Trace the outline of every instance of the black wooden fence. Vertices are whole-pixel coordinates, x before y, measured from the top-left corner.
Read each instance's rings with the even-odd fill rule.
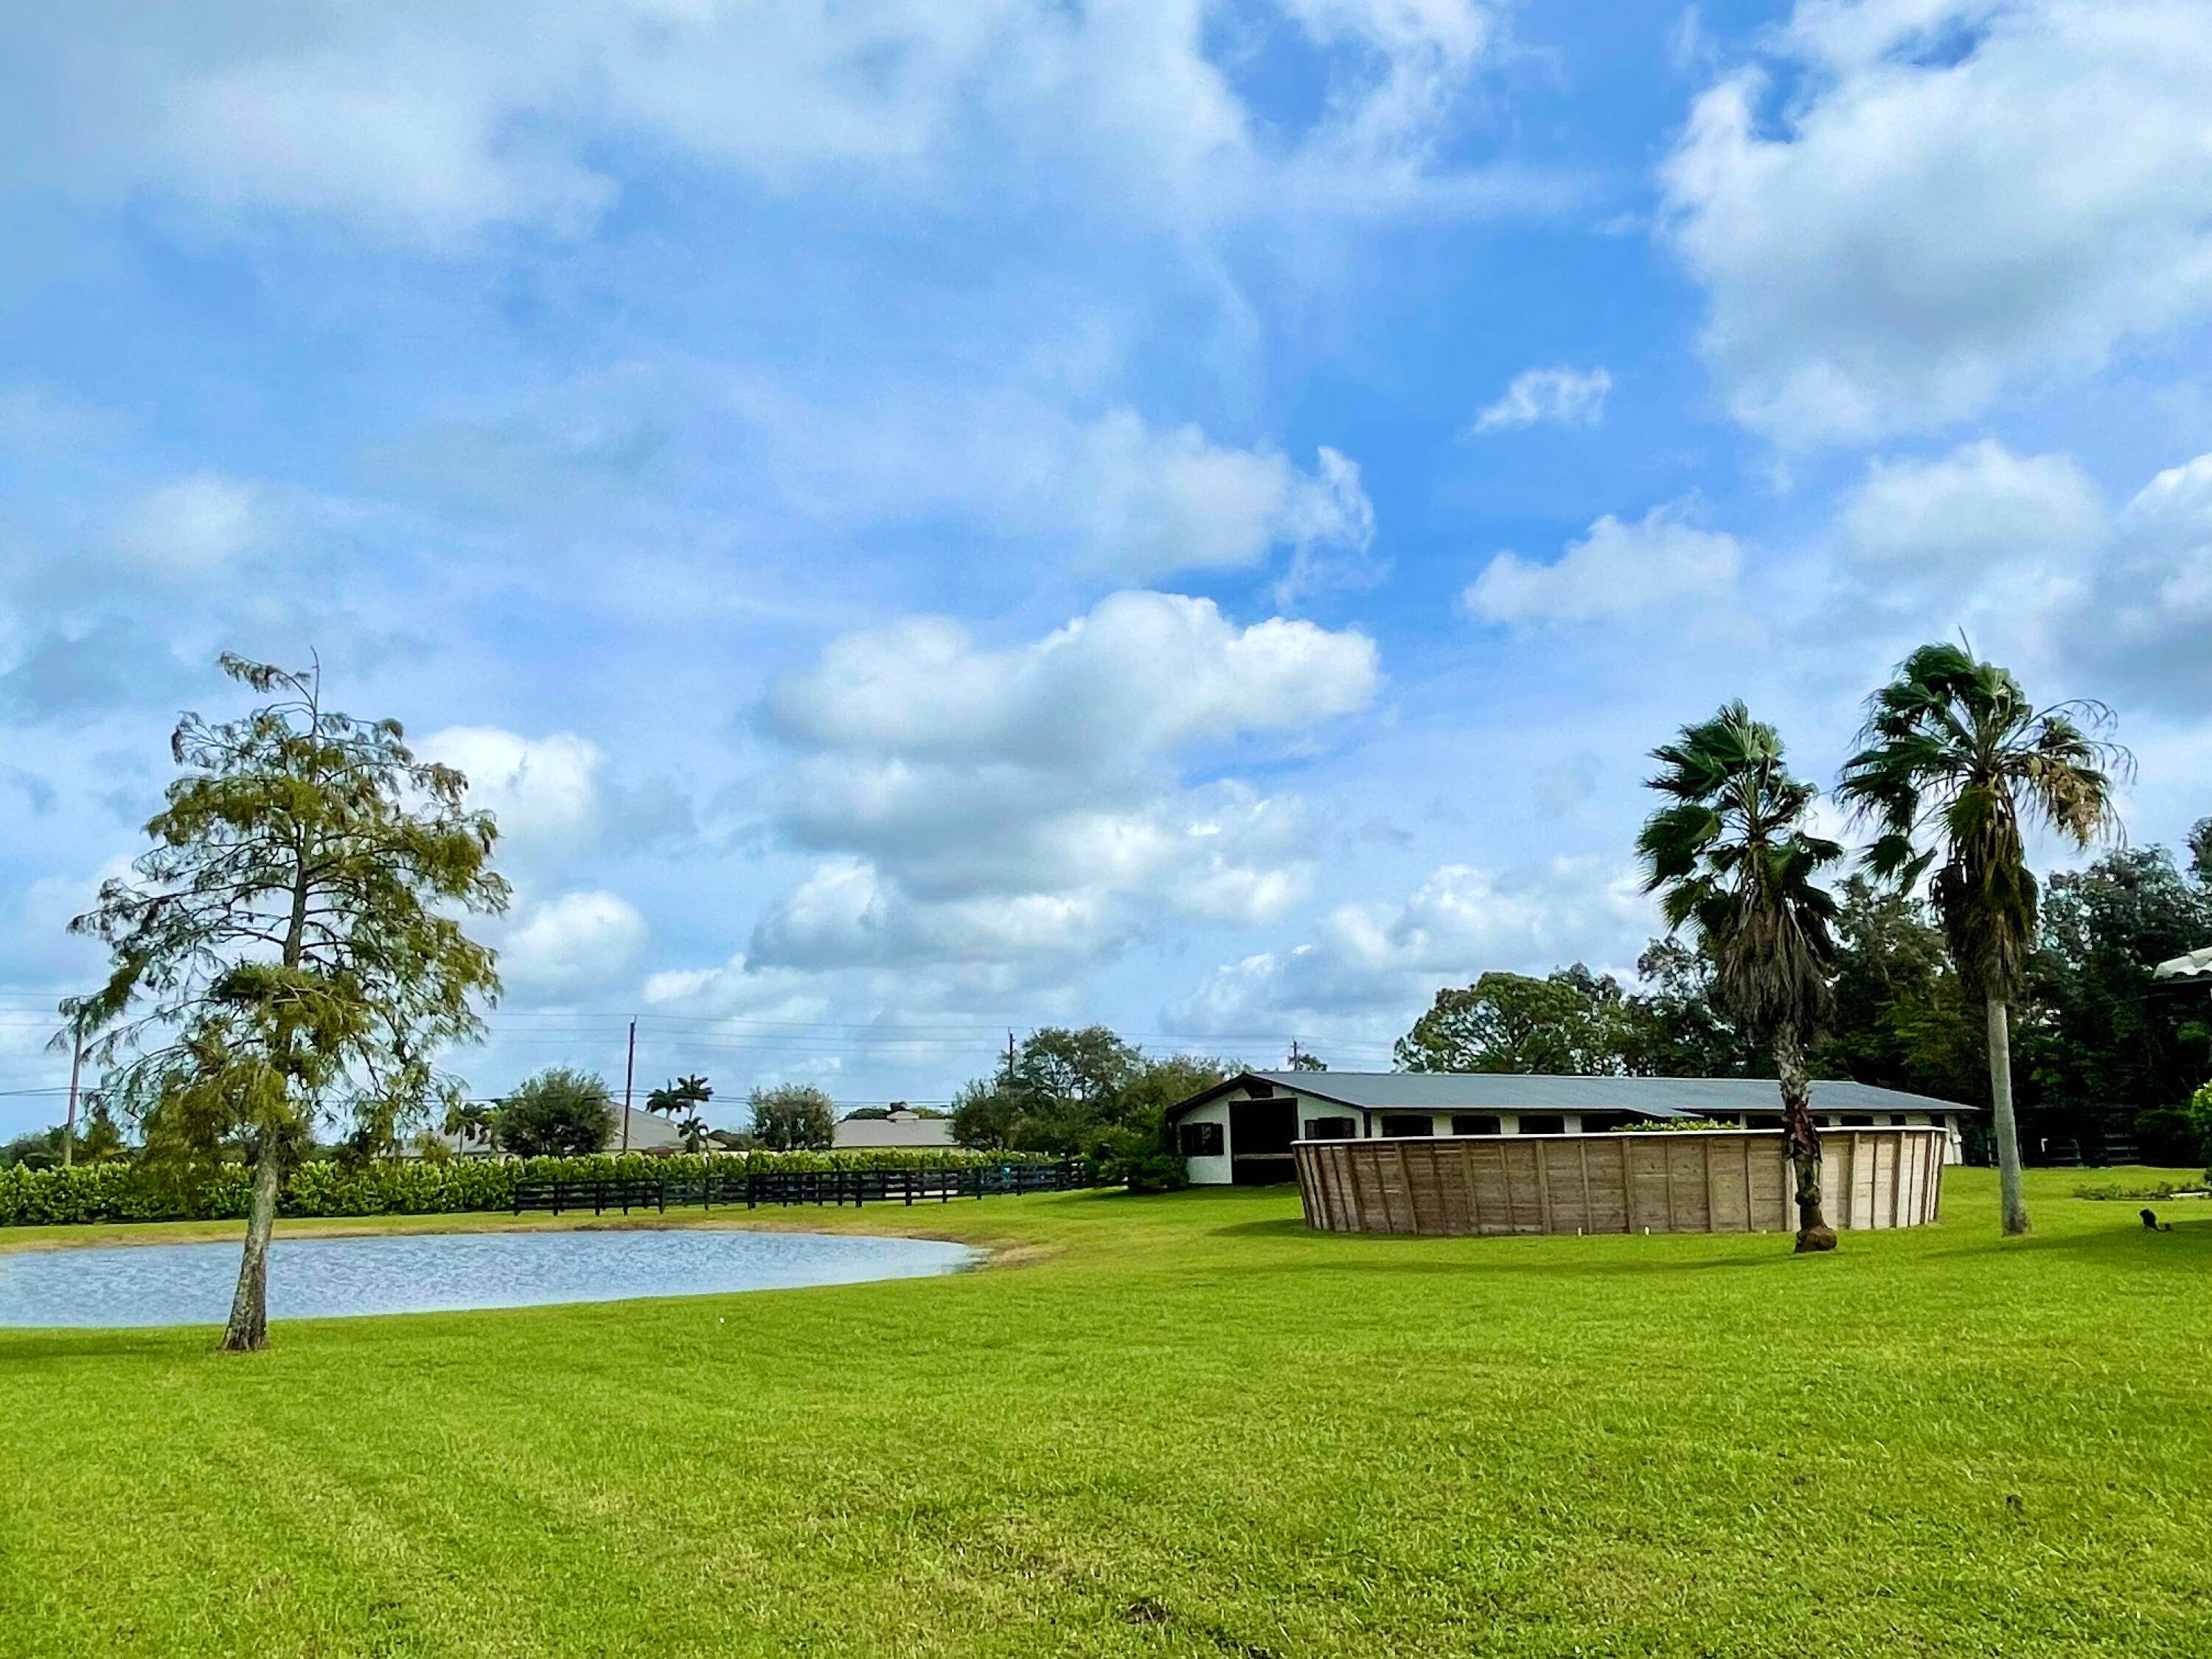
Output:
[[[703,1176],[517,1182],[514,1188],[514,1212],[532,1210],[605,1212],[639,1209],[665,1212],[669,1206],[833,1205],[925,1201],[1078,1188],[1097,1184],[1080,1159],[909,1170],[840,1170],[806,1171],[708,1171]]]

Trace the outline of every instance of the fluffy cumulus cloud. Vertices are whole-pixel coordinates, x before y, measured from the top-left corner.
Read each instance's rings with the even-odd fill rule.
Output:
[[[779,192],[834,173],[915,180],[981,169],[1009,149],[1030,154],[1057,174],[1173,212],[1270,211],[1290,185],[1311,177],[1309,204],[1325,204],[1349,167],[1388,190],[1422,181],[1431,127],[1487,54],[1491,13],[1473,0],[1293,0],[1272,21],[1324,60],[1327,110],[1295,135],[1252,118],[1203,0],[1065,7],[1045,0],[976,0],[975,3],[626,0],[525,6],[509,0],[459,9],[415,0],[368,9],[331,0],[144,7],[96,3],[44,14],[18,40],[5,102],[53,168],[82,187],[151,184],[227,210],[283,210],[341,217],[394,237],[437,240],[502,224],[579,231],[617,199],[620,151],[635,143],[742,172]]]
[[[1563,368],[1533,368],[1518,374],[1497,400],[1480,411],[1470,429],[1475,435],[1541,423],[1576,426],[1595,425],[1602,419],[1605,402],[1613,385],[1611,374],[1602,367],[1583,372]]]
[[[1207,599],[1124,592],[1043,638],[1007,650],[986,647],[950,621],[918,618],[833,641],[815,668],[779,683],[766,705],[769,726],[798,752],[777,820],[788,842],[818,856],[814,871],[761,920],[750,951],[756,966],[1079,960],[1111,950],[1166,915],[1232,923],[1276,920],[1304,893],[1310,867],[1303,811],[1295,799],[1267,796],[1232,780],[1194,786],[1180,778],[1183,757],[1267,739],[1291,740],[1372,702],[1381,680],[1374,644],[1363,635],[1279,618],[1239,627]]]
[[[645,918],[631,902],[609,891],[576,891],[526,904],[510,923],[495,933],[499,971],[507,988],[530,997],[556,997],[600,989],[620,979],[645,948],[649,931]]]
[[[1817,623],[1824,631],[1881,635],[1899,646],[1929,632],[1930,619],[1956,628],[2035,677],[2175,713],[2201,712],[2212,685],[2204,641],[2212,636],[2212,457],[2201,457],[2160,472],[2116,511],[2075,459],[2062,454],[2024,456],[1984,440],[1936,458],[1875,460],[1842,501],[1837,520],[1834,587],[1821,597]]]
[[[1508,550],[1496,555],[1462,596],[1467,610],[1480,621],[1516,626],[1582,623],[1712,599],[1733,588],[1741,562],[1741,550],[1734,536],[1693,525],[1686,503],[1656,507],[1639,521],[1627,522],[1610,514],[1600,519],[1555,562],[1542,564]]]
[[[1310,941],[1224,965],[1167,1013],[1173,1029],[1196,1036],[1264,1031],[1375,1037],[1400,1032],[1443,983],[1466,984],[1490,969],[1540,973],[1574,960],[1611,969],[1630,967],[1655,925],[1655,914],[1633,872],[1589,858],[1563,858],[1504,872],[1462,864],[1438,867],[1401,901],[1343,904],[1328,913]]]
[[[435,732],[416,745],[421,757],[454,767],[468,778],[470,805],[493,812],[504,842],[526,851],[574,848],[591,841],[600,830],[605,756],[596,744],[565,732],[535,739],[494,726],[455,726]]]
[[[1804,0],[1771,40],[1777,62],[1735,70],[1701,97],[1662,176],[1669,239],[1711,295],[1705,347],[1739,418],[1788,443],[1853,442],[1949,423],[1986,409],[2007,386],[2088,372],[2125,341],[2146,338],[2212,308],[2212,39],[2200,0]]]

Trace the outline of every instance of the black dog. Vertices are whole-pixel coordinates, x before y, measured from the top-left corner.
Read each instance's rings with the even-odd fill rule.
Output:
[[[2172,1231],[2170,1223],[2160,1223],[2154,1210],[2145,1207],[2139,1212],[2144,1230],[2156,1231]]]

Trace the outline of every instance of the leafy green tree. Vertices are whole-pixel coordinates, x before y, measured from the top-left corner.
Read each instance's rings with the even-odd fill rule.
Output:
[[[2138,1108],[2179,1108],[2212,1067],[2212,1033],[2203,998],[2154,984],[2151,965],[2212,942],[2212,891],[2184,874],[2163,847],[2117,848],[2083,870],[2054,875],[2041,902],[2038,945],[2027,965],[2018,1042],[2023,1066],[2039,1103],[2038,1122],[2076,1137],[2100,1130],[2116,1108],[2131,1118]]]
[[[1844,856],[1840,846],[1810,831],[1806,819],[1819,792],[1786,772],[1783,744],[1772,726],[1755,720],[1738,701],[1653,751],[1661,769],[1650,785],[1670,801],[1652,814],[1638,839],[1648,891],[1658,891],[1670,930],[1688,927],[1714,969],[1713,993],[1721,1007],[1771,1042],[1784,1105],[1784,1144],[1795,1169],[1798,1251],[1832,1250],[1837,1241],[1822,1212],[1820,1141],[1810,1111],[1807,1047],[1820,1031],[1830,1008],[1835,902],[1819,880],[1823,870]]]
[[[1620,1069],[1603,986],[1611,985],[1612,1000],[1619,1000],[1619,986],[1595,979],[1578,965],[1540,979],[1504,971],[1489,971],[1465,988],[1444,988],[1393,1049],[1396,1066],[1405,1071],[1592,1075],[1616,1073]]]
[[[1023,1114],[1023,1099],[1006,1085],[1002,1077],[972,1081],[955,1091],[951,1114],[953,1139],[960,1146],[975,1150],[1010,1151]]]
[[[2038,884],[2026,861],[2022,823],[2045,824],[2083,848],[2118,830],[2112,773],[2130,764],[2125,750],[2098,736],[2112,722],[2109,709],[2087,702],[2037,708],[2008,671],[1940,642],[1918,648],[1871,699],[1860,749],[1844,765],[1837,793],[1877,830],[1866,860],[1875,876],[1911,888],[1934,866],[1930,892],[1954,966],[1985,1012],[1993,1124],[1999,1160],[2002,1231],[2013,1236],[2028,1231],[2011,1074],[2008,1010],[2021,992],[2037,933]]]
[[[761,1146],[777,1151],[829,1147],[834,1145],[836,1121],[833,1102],[826,1092],[813,1085],[788,1085],[770,1088],[755,1088],[750,1097],[752,1135]]]
[[[254,1167],[242,1266],[222,1346],[244,1351],[266,1346],[266,1255],[282,1176],[325,1116],[349,1115],[356,1144],[392,1147],[400,1121],[459,1091],[431,1063],[440,1048],[480,1034],[476,1004],[498,994],[493,953],[469,939],[453,913],[502,910],[508,888],[489,867],[496,832],[489,814],[468,810],[460,772],[415,760],[396,721],[363,721],[323,708],[319,671],[291,672],[225,654],[222,671],[270,702],[224,724],[185,714],[171,740],[180,775],[146,830],[155,845],[134,863],[134,878],[105,883],[94,908],[70,925],[109,946],[113,971],[100,990],[63,1006],[71,1025],[100,1033],[88,1054],[108,1066],[104,1091],[142,1126],[149,1156],[210,1163],[237,1144]]]
[[[1815,1051],[1824,1070],[1859,1082],[1970,1103],[1984,1103],[1987,1079],[1980,1012],[1967,995],[1924,903],[1912,894],[1855,872],[1842,883],[1836,931],[1838,947],[1834,999],[1827,1036]]]
[[[500,1103],[494,1121],[496,1143],[501,1151],[520,1157],[565,1157],[590,1155],[604,1151],[615,1133],[617,1110],[606,1082],[597,1074],[556,1066],[544,1070],[526,1079]]]
[[[1771,1068],[1771,1054],[1764,1051],[1755,1037],[1715,1005],[1713,964],[1702,952],[1674,938],[1652,939],[1638,961],[1638,983],[1645,988],[1622,996],[1615,1012],[1618,1069],[1632,1076],[1705,1078],[1764,1075]]]

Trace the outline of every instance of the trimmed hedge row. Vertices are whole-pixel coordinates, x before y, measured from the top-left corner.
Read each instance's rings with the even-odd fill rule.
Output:
[[[653,1156],[634,1153],[514,1160],[454,1158],[444,1163],[398,1159],[351,1166],[327,1161],[306,1164],[289,1176],[279,1198],[280,1214],[302,1218],[441,1213],[510,1209],[518,1181],[700,1178],[709,1158],[693,1155]],[[244,1218],[249,1200],[250,1172],[240,1164],[191,1175],[118,1161],[49,1170],[0,1169],[0,1226]],[[917,1170],[1053,1161],[1048,1155],[953,1151],[756,1152],[746,1155],[745,1169],[770,1171]]]

